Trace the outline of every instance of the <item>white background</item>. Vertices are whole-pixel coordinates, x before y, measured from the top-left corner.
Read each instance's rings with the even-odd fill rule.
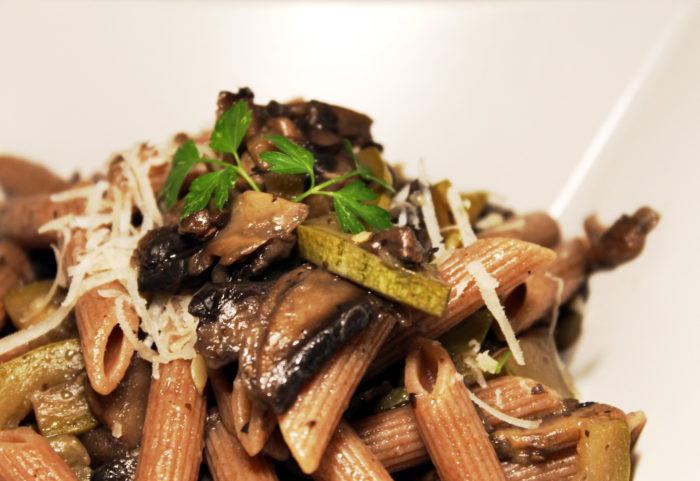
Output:
[[[596,210],[606,222],[647,202],[664,215],[641,259],[612,273],[598,275],[593,283],[585,334],[572,365],[585,400],[605,401],[628,410],[645,409],[650,419],[639,446],[638,481],[696,479],[692,471],[700,389],[698,378],[700,321],[694,299],[698,296],[700,177],[700,1],[497,1],[462,2],[309,2],[0,2],[0,152],[23,155],[47,163],[62,174],[98,169],[113,152],[141,140],[163,141],[176,131],[196,131],[212,122],[218,90],[251,86],[260,102],[301,96],[347,105],[375,118],[374,136],[384,145],[386,158],[412,165],[423,158],[435,180],[446,176],[462,188],[488,188],[519,209],[548,209],[560,217],[569,236],[580,232],[580,218]]]

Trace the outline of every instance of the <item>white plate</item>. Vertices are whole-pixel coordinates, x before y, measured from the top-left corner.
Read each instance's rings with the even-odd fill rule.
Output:
[[[700,260],[697,247],[700,176],[700,4],[689,1],[623,2],[522,1],[518,2],[372,3],[178,2],[29,2],[0,4],[0,150],[42,160],[63,174],[96,169],[114,152],[141,140],[162,141],[175,131],[195,131],[211,122],[218,90],[249,85],[262,101],[305,96],[349,106],[374,116],[376,139],[384,144],[387,158],[412,164],[423,158],[435,180],[447,176],[463,188],[486,188],[498,193],[519,210],[549,209],[560,217],[568,235],[578,234],[582,216],[596,210],[606,222],[647,202],[662,212],[663,218],[640,259],[614,272],[595,276],[585,332],[572,366],[585,399],[606,401],[628,410],[645,409],[650,419],[639,446],[637,481],[692,479],[691,429],[699,427],[695,416],[700,399],[698,340],[700,333],[694,302]]]

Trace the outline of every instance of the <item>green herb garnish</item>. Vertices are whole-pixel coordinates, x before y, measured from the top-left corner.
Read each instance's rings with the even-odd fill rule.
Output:
[[[209,143],[212,149],[220,152],[233,154],[236,165],[213,159],[209,159],[201,157],[193,141],[189,140],[178,149],[174,157],[170,173],[158,197],[164,199],[166,208],[172,207],[176,201],[186,176],[190,169],[199,163],[208,163],[224,167],[197,177],[191,184],[189,192],[185,197],[181,219],[193,213],[203,209],[207,206],[213,193],[216,207],[222,209],[228,200],[229,194],[229,189],[233,187],[239,175],[247,181],[253,190],[260,190],[240,165],[238,150],[251,121],[251,114],[244,100],[240,100],[232,107],[222,114],[216,124]]]
[[[216,151],[233,154],[236,165],[220,161],[201,157],[193,141],[189,140],[178,149],[173,159],[171,171],[159,196],[168,208],[175,204],[187,174],[197,163],[209,163],[223,167],[198,177],[192,183],[184,199],[182,218],[205,208],[213,196],[216,207],[222,209],[228,200],[230,190],[234,185],[239,175],[247,181],[253,190],[260,190],[241,166],[238,150],[251,121],[251,114],[245,101],[240,100],[220,116],[211,135],[209,146]],[[291,200],[299,202],[311,195],[324,195],[332,197],[335,211],[341,230],[355,234],[364,230],[363,221],[377,229],[392,228],[390,214],[380,207],[365,203],[375,200],[378,196],[360,179],[377,184],[394,193],[393,188],[383,180],[373,176],[369,168],[358,163],[349,141],[345,139],[344,144],[356,167],[353,171],[317,185],[314,172],[314,157],[311,152],[280,135],[265,135],[280,152],[265,152],[260,155],[263,160],[271,165],[270,171],[283,174],[307,174],[310,179],[310,189]],[[359,177],[337,191],[325,190],[331,185],[354,177]]]
[[[497,367],[496,368],[494,374],[500,374],[507,360],[512,356],[512,352],[508,349],[506,352],[501,355],[498,361]]]
[[[313,154],[304,148],[293,143],[283,136],[264,136],[273,143],[282,152],[265,152],[260,154],[261,158],[271,165],[270,171],[279,173],[294,174],[309,174],[311,183],[310,188],[305,192],[291,200],[300,201],[311,195],[324,195],[332,197],[335,211],[340,226],[343,231],[349,231],[355,234],[365,230],[361,220],[377,229],[391,228],[392,224],[389,212],[377,206],[365,203],[376,199],[377,195],[360,180],[356,179],[337,191],[324,190],[331,185],[353,177],[359,177],[368,181],[374,181],[394,193],[393,188],[383,181],[373,176],[369,168],[358,163],[349,141],[345,139],[345,146],[355,163],[355,170],[320,184],[316,185],[315,176],[313,169],[314,162]]]

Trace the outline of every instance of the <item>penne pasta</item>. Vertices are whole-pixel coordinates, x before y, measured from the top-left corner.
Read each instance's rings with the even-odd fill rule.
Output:
[[[534,243],[542,246],[552,248],[560,242],[561,234],[557,221],[546,213],[542,212],[534,212],[525,215],[515,216],[496,226],[483,230],[477,234],[477,238],[486,238],[499,237],[512,238]]]
[[[430,459],[419,431],[417,419],[410,406],[405,406],[386,411],[360,420],[353,425],[361,439],[365,442],[390,473],[418,465]],[[489,381],[485,388],[476,387],[473,392],[478,398],[507,415],[520,418],[534,418],[559,413],[564,410],[564,403],[561,397],[553,390],[530,379],[512,376],[502,376]],[[505,424],[503,420],[483,410],[480,414],[488,425],[496,427]]]
[[[545,267],[555,259],[554,252],[538,245],[514,239],[491,238],[477,241],[464,248],[458,249],[447,259],[438,266],[440,273],[445,281],[452,287],[446,311],[440,318],[424,316],[417,319],[408,326],[397,326],[393,331],[370,368],[370,377],[401,358],[410,342],[418,336],[433,338],[438,337],[484,305],[484,301],[475,281],[465,267],[473,261],[479,261],[490,275],[498,281],[497,293],[506,292],[522,282],[533,273]]]
[[[559,456],[548,459],[541,463],[523,464],[512,462],[503,462],[502,467],[508,481],[560,481],[573,479],[577,472],[577,457],[575,452],[568,452]]]
[[[0,155],[0,185],[4,191],[8,196],[24,196],[58,192],[69,188],[70,184],[50,170],[43,166],[25,159],[8,155]]]
[[[561,244],[554,249],[557,257],[545,270],[535,274],[504,296],[503,303],[508,318],[513,329],[516,334],[522,332],[530,327],[560,305],[568,301],[584,282],[587,272],[587,254],[588,244],[582,239],[575,239]],[[497,333],[502,340],[502,333],[498,329]]]
[[[452,363],[447,352],[437,342],[423,338],[418,340],[407,357],[405,372],[405,382],[418,423],[419,429],[431,459],[435,465],[441,480],[446,481],[479,480],[477,481],[506,480],[494,449],[484,428],[481,419],[473,405],[463,379]]]
[[[211,413],[207,420],[205,440],[205,454],[210,473],[215,481],[277,481],[277,477],[273,466],[270,462],[260,455],[252,457],[248,455],[239,441],[224,426],[219,417],[218,412]]]
[[[363,419],[352,425],[361,439],[370,449],[389,472],[393,472],[416,466],[429,460],[429,456],[419,432],[418,422],[410,405],[386,411]]]
[[[124,317],[126,324],[134,333],[138,330],[139,318],[135,311],[128,305],[119,306],[119,301],[113,297],[103,297],[99,291],[106,290],[114,290],[126,296],[126,290],[117,280],[108,284],[92,289],[84,294],[78,299],[75,309],[77,326],[79,331],[86,368],[90,383],[94,390],[103,395],[109,394],[116,388],[128,369],[134,351],[134,347],[124,334],[119,321],[120,314]]]
[[[256,402],[250,400],[245,390],[242,379],[238,375],[233,384],[233,389],[231,397],[230,410],[233,415],[233,420],[235,428],[235,434],[242,445],[250,456],[255,456],[262,450],[270,435],[278,424],[275,415],[265,407]]]
[[[235,423],[233,417],[233,412],[231,408],[232,404],[232,387],[231,382],[226,379],[226,377],[221,369],[207,369],[208,379],[213,393],[215,397],[219,415],[221,421],[228,431],[235,435],[236,431]]]
[[[40,227],[49,221],[70,214],[78,214],[83,211],[85,203],[83,199],[77,199],[61,202],[52,201],[49,193],[9,198],[0,205],[0,238],[10,239],[27,248],[48,248],[50,244],[57,241],[56,232],[48,232],[40,234],[38,231]]]
[[[189,360],[175,360],[160,367],[160,375],[158,379],[153,379],[151,384],[135,481],[167,480],[172,481],[196,481],[202,457],[203,439],[206,410],[206,397],[198,392],[193,382]]]
[[[0,480],[5,481],[24,481],[32,479],[51,481],[77,481],[77,477],[68,465],[52,448],[48,441],[28,427],[20,427],[12,430],[0,431]]]
[[[354,481],[392,481],[391,477],[386,469],[348,423],[341,420],[324,453],[318,469],[311,475],[315,481],[342,481],[350,478]]]
[[[277,417],[281,432],[293,456],[303,471],[308,474],[313,472],[317,469],[326,446],[335,431],[336,426],[349,403],[352,394],[395,323],[396,319],[392,316],[382,315],[339,350],[326,364],[300,391],[293,405],[283,414]]]

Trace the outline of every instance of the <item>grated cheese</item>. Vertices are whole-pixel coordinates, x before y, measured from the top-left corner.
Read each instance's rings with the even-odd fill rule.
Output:
[[[101,181],[52,195],[52,200],[59,202],[76,199],[85,199],[86,205],[83,215],[68,215],[52,220],[41,227],[39,232],[58,231],[62,241],[61,249],[54,248],[59,267],[59,273],[50,293],[60,284],[69,288],[60,309],[41,326],[47,331],[59,324],[85,292],[113,281],[119,282],[126,292],[114,289],[98,289],[98,295],[115,299],[117,321],[125,336],[140,356],[152,363],[154,376],[158,377],[158,365],[177,359],[191,359],[195,357],[197,319],[186,311],[191,298],[187,296],[157,296],[148,303],[138,292],[138,272],[131,264],[131,259],[140,239],[153,228],[162,225],[163,219],[150,183],[149,170],[170,160],[177,147],[173,142],[159,150],[143,144],[121,153],[117,162],[110,167],[118,174],[113,182]],[[71,238],[72,229],[81,229],[85,235],[85,245],[81,247],[71,246],[73,265],[64,270],[63,264]],[[132,306],[140,319],[140,329],[147,334],[143,341],[138,338],[127,323],[126,306]],[[132,224],[133,211],[141,213],[141,222],[137,227]]]
[[[524,357],[518,341],[498,297],[496,290],[498,286],[498,281],[491,276],[480,261],[473,261],[466,265],[467,270],[474,279],[488,309],[496,320],[504,335],[507,344],[513,355],[513,357],[519,365],[525,365]]]
[[[505,422],[514,426],[526,429],[532,429],[537,428],[540,424],[542,420],[527,420],[518,418],[507,414],[489,405],[480,399],[468,389],[469,396],[474,403],[484,411]]]
[[[476,362],[479,367],[482,371],[487,372],[495,375],[499,364],[497,360],[490,356],[488,351],[484,351],[480,352],[476,355]]]
[[[477,240],[476,236],[470,223],[467,211],[457,190],[450,186],[447,190],[446,197],[449,207],[454,216],[456,224],[460,234],[462,245],[465,247]]]

